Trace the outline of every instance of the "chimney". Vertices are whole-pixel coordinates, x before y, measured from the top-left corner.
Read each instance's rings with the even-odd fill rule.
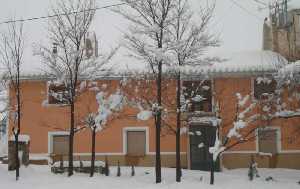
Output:
[[[263,29],[263,50],[272,50],[272,33],[271,24],[268,19],[269,18],[265,18],[264,20]]]
[[[53,45],[52,49],[52,53],[56,55],[58,52],[58,46],[57,48],[58,44],[54,42],[52,45]]]
[[[87,58],[89,58],[93,56],[96,57],[98,57],[98,43],[95,32],[91,33],[89,32],[87,35],[87,36],[85,40],[85,53]]]

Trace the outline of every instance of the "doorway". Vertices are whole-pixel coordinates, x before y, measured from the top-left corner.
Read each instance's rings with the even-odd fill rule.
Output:
[[[195,125],[191,125],[189,129],[190,135],[189,134],[190,146],[190,165],[192,170],[195,170],[210,171],[210,166],[211,162],[212,154],[209,153],[209,147],[213,146],[216,138],[216,127],[210,126]],[[219,159],[218,159],[215,164],[214,170],[216,171],[220,171]]]

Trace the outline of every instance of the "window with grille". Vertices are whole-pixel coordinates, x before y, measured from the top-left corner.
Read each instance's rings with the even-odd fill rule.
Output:
[[[256,78],[254,81],[254,95],[255,99],[259,99],[263,98],[265,94],[273,94],[275,92],[277,83],[276,82],[275,80],[263,81],[258,81]]]
[[[68,104],[68,92],[64,84],[57,85],[57,84],[50,83],[48,86],[48,104]]]
[[[212,110],[212,82],[209,80],[205,80],[207,81],[184,81],[183,85],[184,89],[183,94],[184,92],[185,99],[189,99],[191,103],[189,109],[190,112],[198,111],[211,112]],[[197,100],[197,96],[199,97]],[[201,98],[201,100],[198,99]]]

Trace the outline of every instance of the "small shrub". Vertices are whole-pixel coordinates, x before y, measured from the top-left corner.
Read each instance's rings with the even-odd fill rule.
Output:
[[[254,158],[255,157],[251,156],[251,159],[248,172],[248,177],[251,182],[254,178],[255,177],[259,177],[258,171],[257,168],[257,164],[254,160]]]
[[[117,177],[120,177],[121,176],[121,172],[119,160],[118,162],[117,175]]]
[[[135,169],[133,165],[131,167],[131,176],[135,176]]]
[[[109,176],[110,172],[109,168],[108,159],[109,158],[105,157],[105,166],[104,170],[105,176]]]

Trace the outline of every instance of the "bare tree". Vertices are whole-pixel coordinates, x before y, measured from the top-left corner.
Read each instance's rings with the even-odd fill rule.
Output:
[[[4,77],[8,81],[9,87],[12,91],[15,99],[11,100],[10,99],[10,103],[14,103],[15,104],[10,104],[13,121],[14,124],[12,128],[12,132],[14,136],[15,142],[15,152],[16,174],[16,181],[20,177],[19,170],[20,165],[18,152],[19,146],[19,137],[21,130],[21,94],[20,73],[20,69],[22,62],[24,46],[23,24],[18,25],[17,23],[13,23],[8,26],[6,33],[2,33],[1,40],[1,51],[0,49],[1,57],[1,61],[6,71]]]
[[[109,95],[104,91],[106,90],[99,91],[96,96],[96,98],[98,105],[98,109],[97,113],[90,113],[86,115],[84,122],[86,127],[90,128],[91,130],[92,135],[91,162],[91,169],[90,176],[93,177],[95,168],[95,154],[96,136],[97,132],[101,132],[102,131],[106,128],[107,122],[113,119],[122,108],[125,101],[124,97],[121,93],[119,89],[117,89],[115,93]]]
[[[184,111],[185,102],[181,102],[182,91],[181,88],[181,69],[185,67],[192,66],[207,66],[214,62],[219,61],[219,59],[215,57],[205,57],[205,51],[209,48],[218,46],[219,42],[215,35],[209,33],[208,29],[213,15],[215,3],[210,6],[204,7],[200,7],[199,16],[196,16],[189,5],[187,0],[176,0],[176,7],[172,13],[175,20],[171,25],[170,29],[171,35],[170,47],[173,52],[175,56],[175,61],[170,64],[175,64],[170,67],[175,68],[175,72],[177,83],[176,100],[177,104],[176,141],[176,181],[179,182],[181,181],[180,149],[180,144],[181,112]],[[197,19],[197,22],[193,23],[193,19]],[[193,94],[198,94],[195,90]],[[192,95],[189,99],[194,97]],[[200,85],[198,88],[202,86]]]
[[[51,10],[52,14],[57,15],[49,20],[49,40],[55,46],[52,48],[41,46],[38,54],[42,57],[43,61],[47,68],[46,72],[51,76],[57,80],[53,83],[65,88],[65,92],[58,94],[52,93],[54,98],[59,98],[70,106],[69,154],[68,155],[69,165],[68,174],[69,176],[73,175],[73,147],[76,124],[75,117],[75,107],[76,97],[81,93],[80,86],[83,80],[91,80],[96,78],[105,64],[108,63],[117,50],[115,48],[109,55],[91,56],[86,45],[86,40],[88,36],[89,30],[95,15],[95,0],[74,0],[70,1],[58,1]]]
[[[166,50],[168,38],[168,27],[170,26],[170,22],[174,20],[171,14],[171,10],[175,8],[173,0],[147,0],[143,1],[121,0],[131,8],[117,11],[132,23],[132,25],[129,30],[131,30],[124,36],[127,41],[127,46],[131,51],[132,56],[149,64],[150,67],[155,75],[157,90],[156,98],[157,103],[153,104],[153,109],[155,121],[156,137],[156,163],[155,167],[156,173],[156,183],[161,183],[161,164],[160,143],[162,107],[162,88],[161,86],[162,82],[163,64],[165,63],[164,54]]]

